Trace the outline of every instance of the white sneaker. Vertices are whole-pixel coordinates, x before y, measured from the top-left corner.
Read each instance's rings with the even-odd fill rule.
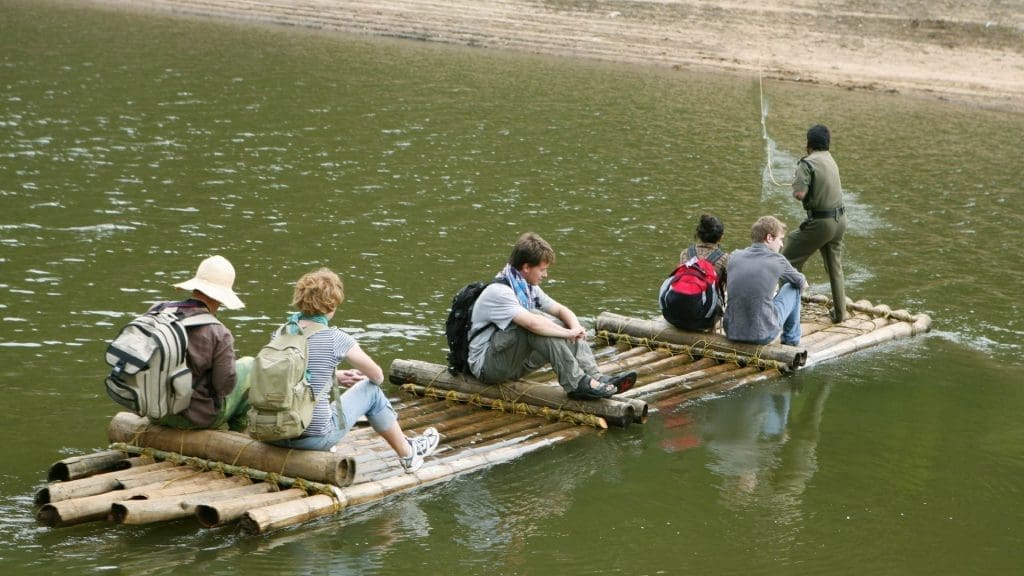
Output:
[[[433,453],[439,444],[440,438],[439,434],[435,428],[429,427],[420,435],[413,438],[406,438],[412,450],[412,454],[407,457],[401,457],[400,461],[406,473],[416,472],[423,464],[425,457]]]

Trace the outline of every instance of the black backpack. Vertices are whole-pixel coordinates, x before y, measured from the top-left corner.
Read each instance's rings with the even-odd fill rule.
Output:
[[[471,334],[473,306],[484,289],[490,284],[504,281],[496,279],[488,282],[477,281],[466,285],[459,290],[453,298],[451,307],[446,321],[445,334],[448,346],[447,360],[449,372],[456,375],[462,373],[469,373],[468,358],[470,342],[477,334]]]

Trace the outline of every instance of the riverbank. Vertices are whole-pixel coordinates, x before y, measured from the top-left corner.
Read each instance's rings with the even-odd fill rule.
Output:
[[[773,80],[837,86],[842,88],[929,97],[966,105],[1024,113],[1024,15],[1017,2],[972,0],[913,0],[896,4],[851,0],[824,4],[807,0],[766,0],[749,4],[724,0],[614,0],[603,2],[570,0],[310,0],[285,2],[265,0],[84,0],[133,10],[146,9],[188,15],[303,27],[354,34],[373,35],[683,69],[711,69],[755,75]]]

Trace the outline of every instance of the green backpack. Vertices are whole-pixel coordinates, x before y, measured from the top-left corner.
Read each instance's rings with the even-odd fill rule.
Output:
[[[289,321],[278,329],[274,338],[262,348],[255,358],[250,377],[249,399],[251,406],[248,413],[249,422],[247,432],[252,438],[263,441],[288,439],[300,436],[310,424],[316,402],[333,391],[334,385],[327,386],[319,396],[315,396],[308,382],[307,362],[308,358],[308,338],[327,327],[318,323],[300,330],[296,321]],[[298,333],[292,333],[292,325]]]

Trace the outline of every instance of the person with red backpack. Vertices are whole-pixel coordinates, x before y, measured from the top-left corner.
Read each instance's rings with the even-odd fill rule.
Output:
[[[724,231],[724,224],[714,215],[703,214],[695,233],[696,242],[681,252],[679,265],[663,283],[659,291],[659,302],[663,317],[676,328],[692,331],[712,331],[724,310],[726,274],[729,256],[719,247]]]

